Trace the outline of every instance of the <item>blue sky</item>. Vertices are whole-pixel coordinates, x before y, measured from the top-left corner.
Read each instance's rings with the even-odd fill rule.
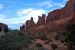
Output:
[[[33,17],[35,22],[37,22],[39,14],[41,17],[42,14],[46,14],[47,16],[48,12],[52,11],[56,9],[60,9],[60,8],[64,7],[67,1],[68,0],[0,0],[0,22],[3,23],[7,24],[9,27],[9,28],[14,29],[19,29],[19,27],[23,24],[25,24],[25,21],[30,19],[30,17]]]

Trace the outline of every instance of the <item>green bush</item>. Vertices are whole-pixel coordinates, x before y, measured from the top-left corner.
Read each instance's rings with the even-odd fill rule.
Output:
[[[27,33],[23,36],[17,35],[19,34],[12,32],[14,33],[9,32],[11,33],[6,33],[5,35],[0,38],[0,50],[2,49],[3,50],[13,50],[11,49],[17,50],[21,48],[21,47],[26,45],[27,47],[27,45],[32,43],[32,40],[34,40],[34,37],[30,34],[28,33],[27,35]]]
[[[56,44],[51,44],[51,45],[53,49],[54,50],[58,47],[57,46]]]
[[[47,40],[48,40],[47,34],[46,36],[44,33],[37,33],[34,35],[36,39]]]
[[[56,36],[55,37],[56,40],[61,40],[62,42],[64,38],[65,40],[65,35],[64,34],[66,33],[62,32],[57,32]]]
[[[38,47],[37,50],[47,50],[47,49],[42,47]]]

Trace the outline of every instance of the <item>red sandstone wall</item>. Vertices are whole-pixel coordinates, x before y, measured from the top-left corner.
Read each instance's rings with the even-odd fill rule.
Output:
[[[32,29],[30,28],[34,29],[39,28],[37,29],[43,28],[42,29],[47,27],[53,29],[60,28],[64,26],[73,22],[74,24],[75,22],[75,16],[74,18],[75,14],[75,9],[74,11],[75,7],[75,0],[69,0],[65,6],[66,7],[64,7],[60,9],[55,10],[51,12],[49,12],[47,17],[47,19],[45,14],[41,14],[43,15],[38,17],[38,21],[37,24],[35,24],[32,17],[31,18],[30,20],[27,20],[25,25],[27,26],[24,28],[28,29]],[[42,26],[43,26],[44,27],[42,27]]]

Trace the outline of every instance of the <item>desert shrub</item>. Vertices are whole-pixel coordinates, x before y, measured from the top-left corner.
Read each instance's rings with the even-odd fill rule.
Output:
[[[61,40],[62,42],[64,38],[65,39],[64,33],[62,32],[57,32],[57,35],[55,37],[56,40]]]
[[[36,39],[47,40],[48,40],[47,34],[46,36],[44,33],[37,33],[34,35]]]
[[[51,46],[53,49],[54,50],[58,47],[57,46],[56,44],[51,44]]]
[[[31,44],[34,39],[35,38],[31,35],[26,33],[24,36],[21,36],[19,35],[15,32],[10,33],[12,32],[8,33],[7,35],[7,33],[1,38],[0,39],[0,49],[5,50],[13,50],[11,49],[17,50],[21,48],[23,46],[28,46],[26,45]]]
[[[41,33],[37,32],[39,33],[34,34],[34,35],[36,39],[40,39],[41,35]]]
[[[48,50],[48,49],[41,47],[36,47],[35,50]]]
[[[74,48],[74,50],[75,50],[75,49],[74,45],[75,47],[75,24],[70,24],[72,25],[67,25],[66,27],[69,32],[67,35],[67,39],[66,37],[65,41],[70,44],[69,45],[70,50],[72,50]]]
[[[36,43],[36,47],[43,47],[42,44]]]

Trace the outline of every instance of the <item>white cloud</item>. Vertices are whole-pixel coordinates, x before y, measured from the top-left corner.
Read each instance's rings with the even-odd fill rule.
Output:
[[[49,0],[50,1],[45,1],[37,3],[26,4],[24,3],[25,4],[21,3],[24,5],[33,6],[31,5],[36,6],[40,6],[38,7],[44,6],[48,6],[52,7],[53,6],[53,2],[52,2]]]
[[[26,20],[30,20],[30,17],[33,17],[35,22],[37,22],[38,18],[38,16],[43,14],[47,12],[48,11],[46,11],[42,9],[34,9],[30,8],[32,9],[24,9],[17,11],[17,13],[18,17],[10,18],[6,18],[7,16],[3,14],[0,14],[0,22],[10,25],[13,24],[11,25],[16,24],[21,24],[25,23]]]
[[[51,8],[51,7],[55,6],[64,7],[66,2],[67,1],[69,0],[64,0],[63,2],[59,3],[55,3],[51,0],[47,1],[46,1],[36,4],[39,6],[46,6]]]
[[[60,3],[56,3],[54,4],[60,7],[64,7],[66,3],[68,0],[63,0],[64,1]]]
[[[54,6],[64,7],[64,6],[66,2],[67,1],[69,0],[62,0],[64,1],[60,3],[56,3],[55,1],[55,4],[52,0],[48,0],[46,1],[45,1],[37,3],[33,4],[35,3],[29,4],[24,4],[22,5],[26,5],[30,6],[28,5],[33,6],[31,5],[42,7],[43,6],[50,7],[50,8]]]
[[[0,18],[5,18],[5,15],[4,14],[0,14]]]
[[[4,5],[0,3],[0,9],[3,9],[4,7]]]
[[[61,7],[64,7],[66,5],[63,3],[55,3],[54,5]]]
[[[17,12],[18,15],[22,17],[26,20],[29,20],[31,16],[32,17],[33,17],[35,22],[37,22],[38,18],[38,16],[42,16],[40,15],[45,14],[48,12],[46,10],[40,9],[36,9],[30,8],[32,9],[23,9]]]
[[[51,1],[45,1],[37,4],[40,6],[51,6],[49,7],[53,6]]]
[[[65,0],[63,1],[67,1],[69,0]]]

